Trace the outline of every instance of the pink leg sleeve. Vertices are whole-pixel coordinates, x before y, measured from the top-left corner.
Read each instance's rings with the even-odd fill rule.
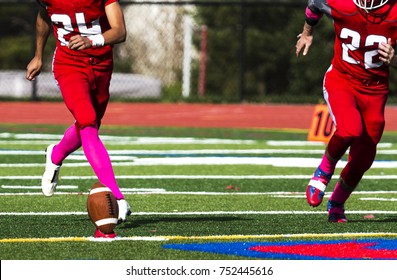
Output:
[[[113,193],[117,199],[122,199],[124,197],[119,188],[116,181],[112,165],[107,151],[105,147],[100,139],[98,133],[98,129],[95,127],[89,126],[80,130],[80,133],[82,144],[83,149],[88,161],[92,167],[96,175],[101,183],[109,188]]]
[[[63,137],[59,143],[55,146],[51,155],[51,159],[53,163],[58,165],[62,164],[63,160],[69,155],[79,148],[81,147],[81,142],[79,133],[75,125],[71,125],[65,132]]]
[[[345,203],[347,199],[348,199],[351,194],[351,192],[349,192],[343,189],[341,186],[341,185],[339,181],[336,185],[334,190],[330,198],[331,201],[334,201],[340,203]]]

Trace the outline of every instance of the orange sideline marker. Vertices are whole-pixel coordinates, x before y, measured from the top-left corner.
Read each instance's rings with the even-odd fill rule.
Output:
[[[332,118],[328,110],[327,105],[316,105],[315,108],[311,125],[308,135],[308,141],[318,141],[328,143],[335,130],[335,126],[332,120]]]

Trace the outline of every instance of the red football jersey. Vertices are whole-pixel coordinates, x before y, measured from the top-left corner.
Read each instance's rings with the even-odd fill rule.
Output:
[[[312,11],[316,13],[324,13],[333,20],[335,32],[334,56],[332,62],[333,66],[341,72],[346,73],[358,78],[366,79],[387,78],[389,69],[379,58],[378,49],[379,44],[383,42],[387,43],[389,37],[394,48],[396,46],[397,34],[397,5],[395,0],[389,0],[387,4],[378,10],[367,14],[363,9],[357,7],[352,0],[309,0],[309,6]]]
[[[75,35],[89,36],[91,35],[102,34],[110,28],[105,11],[105,6],[118,1],[118,0],[44,0],[37,0],[39,4],[46,8],[48,14],[51,19],[53,26],[54,35],[57,39],[57,48],[74,56],[84,55],[99,56],[104,54],[110,50],[111,46],[108,45],[103,47],[86,49],[81,51],[71,50],[67,47],[70,38]]]

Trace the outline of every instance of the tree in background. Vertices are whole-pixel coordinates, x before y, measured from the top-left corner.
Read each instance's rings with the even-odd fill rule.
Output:
[[[26,69],[26,59],[31,53],[31,34],[30,36],[33,13],[30,6],[5,5],[0,8],[0,26],[4,27],[0,29],[0,43],[2,47],[2,51],[0,53],[0,69]]]
[[[244,83],[244,87],[242,97],[239,91],[241,62],[239,58],[242,45],[241,36],[241,8],[238,4],[233,6],[199,6],[197,16],[197,22],[208,26],[208,54],[207,63],[206,98],[215,101],[221,102],[225,100],[239,102],[241,98],[244,101],[278,101],[287,100],[292,101],[306,97],[307,101],[315,102],[316,97],[321,98],[323,75],[327,68],[333,51],[333,42],[332,27],[325,22],[316,32],[321,33],[321,38],[329,38],[329,40],[324,40],[304,59],[296,59],[295,54],[296,35],[301,32],[301,25],[304,19],[304,7],[293,7],[259,6],[251,5],[246,7],[243,16],[245,22]],[[200,38],[196,37],[194,42],[198,49],[200,45]],[[196,72],[193,76],[197,76],[198,68]]]

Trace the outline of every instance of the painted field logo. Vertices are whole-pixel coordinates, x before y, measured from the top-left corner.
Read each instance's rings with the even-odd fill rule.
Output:
[[[204,252],[211,253],[232,255],[256,258],[302,260],[320,260],[343,259],[359,260],[366,259],[393,260],[397,260],[397,240],[391,239],[361,239],[357,240],[308,241],[265,242],[225,242],[203,243],[179,244],[168,244],[163,247],[169,249]]]

